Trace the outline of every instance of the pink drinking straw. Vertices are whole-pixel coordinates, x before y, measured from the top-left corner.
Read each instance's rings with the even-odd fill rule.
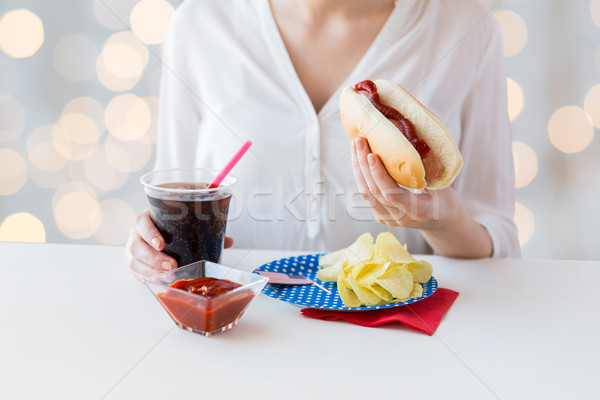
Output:
[[[251,140],[247,140],[233,157],[227,164],[208,187],[208,189],[217,188],[225,177],[227,176],[232,169],[246,152],[252,144]]]

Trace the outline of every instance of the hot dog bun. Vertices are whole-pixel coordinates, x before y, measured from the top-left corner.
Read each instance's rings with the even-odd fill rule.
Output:
[[[440,120],[430,111],[398,84],[385,80],[376,80],[375,83],[382,103],[397,110],[414,124],[418,137],[424,139],[434,155],[438,157],[443,167],[442,175],[432,180],[426,180],[424,167],[418,152],[398,128],[376,109],[367,97],[359,93],[350,85],[342,91],[340,98],[340,113],[342,124],[351,140],[360,135],[366,138],[373,153],[377,154],[391,177],[402,186],[415,189],[427,188],[436,190],[450,186],[462,168],[462,157],[454,141]]]

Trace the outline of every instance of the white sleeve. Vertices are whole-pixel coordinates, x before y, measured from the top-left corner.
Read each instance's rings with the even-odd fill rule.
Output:
[[[177,9],[170,22],[163,50],[161,83],[160,88],[155,169],[187,167],[193,167],[198,139],[198,134],[201,115],[201,100],[191,71],[200,60],[193,60],[193,53],[188,50],[187,45],[190,41],[186,36],[186,27],[189,22],[186,19],[185,7],[182,5]]]
[[[457,194],[472,217],[488,230],[492,240],[494,257],[521,257],[516,226],[514,222],[515,182],[512,149],[512,133],[507,111],[506,78],[504,67],[504,59],[500,32],[495,20],[491,14],[482,23],[482,30],[487,32],[480,36],[481,54],[477,71],[463,104],[461,115],[462,133],[459,146],[464,159],[463,169],[454,185]]]

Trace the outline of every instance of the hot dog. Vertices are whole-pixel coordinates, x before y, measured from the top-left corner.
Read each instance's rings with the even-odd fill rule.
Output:
[[[450,185],[461,170],[463,159],[454,141],[440,120],[399,85],[386,80],[366,81],[344,88],[340,97],[340,114],[343,126],[351,140],[360,135],[366,138],[373,153],[377,154],[391,177],[402,186],[415,189],[441,189]]]

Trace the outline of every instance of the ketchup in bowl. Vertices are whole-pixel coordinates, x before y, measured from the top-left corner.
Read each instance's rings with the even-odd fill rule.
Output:
[[[268,279],[259,275],[236,270],[217,264],[205,261],[200,261],[156,276],[146,280],[147,286],[152,290],[156,297],[178,326],[183,329],[208,336],[231,328],[235,325],[251,302],[264,286]]]
[[[226,280],[207,277],[202,277],[191,280],[179,280],[169,286],[174,288],[184,290],[188,293],[194,294],[196,298],[181,295],[178,291],[173,290],[158,294],[158,298],[174,319],[182,325],[203,332],[214,332],[235,322],[239,318],[246,307],[254,297],[254,293],[247,291],[241,291],[235,296],[219,299],[218,296],[233,290],[242,285]]]

